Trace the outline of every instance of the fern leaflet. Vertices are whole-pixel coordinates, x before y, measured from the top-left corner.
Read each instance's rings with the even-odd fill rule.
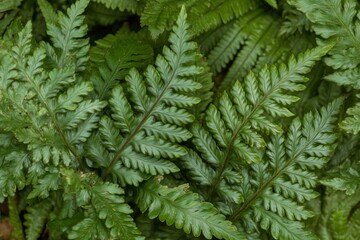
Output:
[[[118,8],[121,12],[122,11],[126,10],[134,13],[138,13],[143,9],[143,5],[142,1],[138,0],[93,0],[96,2],[103,4],[108,8],[114,9]]]
[[[109,35],[98,41],[96,46],[91,49],[90,56],[90,60],[96,67],[96,71],[91,73],[90,79],[91,79],[95,87],[99,99],[107,99],[110,97],[111,89],[117,85],[119,80],[123,80],[128,73],[129,69],[136,67],[137,68],[143,67],[151,62],[152,50],[150,46],[146,44],[140,39],[136,35],[134,36],[123,37],[117,34],[118,35]]]
[[[187,186],[181,186],[174,188],[169,188],[159,184],[159,179],[148,180],[147,183],[140,188],[137,197],[137,202],[142,212],[149,211],[148,215],[150,219],[158,217],[161,221],[165,221],[169,225],[174,225],[178,229],[182,228],[187,233],[192,233],[196,238],[202,233],[206,239],[211,239],[213,235],[218,238],[231,239],[245,239],[229,221],[225,220],[224,216],[217,213],[217,210],[209,203],[199,201],[197,194],[189,192],[184,188]]]

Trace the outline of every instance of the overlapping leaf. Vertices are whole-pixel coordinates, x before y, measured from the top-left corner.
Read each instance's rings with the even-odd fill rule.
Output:
[[[202,85],[194,80],[197,75],[203,73],[204,69],[196,64],[198,60],[195,43],[190,41],[191,36],[188,31],[185,9],[182,9],[176,24],[169,39],[171,46],[163,48],[163,54],[156,57],[155,66],[148,66],[143,76],[135,69],[131,69],[126,78],[126,87],[119,85],[113,88],[109,102],[112,113],[111,118],[103,117],[100,122],[100,137],[106,148],[99,151],[91,148],[89,153],[92,160],[96,162],[102,157],[97,155],[105,150],[110,158],[107,162],[101,164],[107,166],[104,175],[111,173],[116,174],[125,165],[122,169],[131,168],[149,174],[164,174],[178,171],[177,165],[165,159],[181,157],[186,154],[185,148],[177,144],[191,138],[191,133],[186,129],[185,125],[193,121],[194,117],[187,109],[199,103],[200,99],[193,94],[196,90],[201,89]]]
[[[198,124],[194,124],[192,128],[192,132],[194,136],[193,142],[202,157],[202,159],[216,169],[216,176],[210,185],[209,198],[215,195],[221,185],[225,186],[223,178],[225,172],[232,169],[239,169],[244,167],[240,164],[247,163],[255,163],[260,161],[261,157],[258,149],[263,148],[266,144],[262,132],[275,134],[281,132],[281,126],[271,121],[271,117],[289,117],[293,115],[285,106],[297,101],[298,97],[289,94],[292,92],[301,91],[306,87],[302,84],[308,80],[302,75],[308,72],[315,62],[331,48],[331,45],[316,48],[299,55],[297,58],[291,57],[287,65],[283,64],[279,66],[264,67],[257,76],[251,71],[244,80],[243,84],[238,81],[232,87],[229,94],[225,92],[221,95],[217,105],[211,104],[206,111],[206,127],[203,127]],[[192,168],[193,164],[187,163],[187,165],[194,174],[198,171]],[[186,161],[192,161],[187,156]]]
[[[305,115],[302,120],[295,118],[290,126],[286,139],[283,134],[275,135],[269,145],[267,153],[269,160],[253,166],[254,175],[256,179],[253,183],[253,192],[245,197],[245,201],[234,211],[230,219],[236,221],[245,213],[247,209],[252,208],[255,214],[255,218],[263,229],[270,230],[274,238],[283,239],[316,239],[314,235],[304,229],[304,225],[301,221],[314,215],[309,211],[305,210],[301,204],[306,200],[310,200],[318,195],[314,191],[316,176],[311,170],[323,167],[326,162],[333,152],[338,135],[334,131],[334,124],[336,121],[336,116],[342,103],[342,99],[338,99],[314,113],[310,112]],[[294,177],[294,170],[300,172],[304,172],[304,178]],[[305,178],[311,176],[309,180]]]
[[[158,217],[160,221],[164,221],[169,225],[175,225],[175,228],[182,229],[187,233],[191,233],[197,238],[201,234],[208,239],[212,239],[213,236],[219,238],[239,240],[240,239],[245,239],[229,221],[225,220],[225,216],[219,214],[214,206],[207,202],[201,202],[198,197],[197,194],[189,192],[182,186],[174,188],[170,188],[160,185],[156,179],[154,180],[150,180],[144,185],[139,188],[139,192],[137,196],[137,202],[142,212],[148,211],[149,218],[152,219]]]

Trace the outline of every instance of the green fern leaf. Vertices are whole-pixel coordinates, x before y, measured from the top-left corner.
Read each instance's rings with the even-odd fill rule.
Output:
[[[12,9],[15,9],[21,4],[22,0],[16,0],[14,1],[6,0],[2,2],[2,5],[0,9],[0,12],[4,12],[8,11]]]
[[[261,4],[260,1],[250,1],[246,0],[242,1],[230,0],[207,0],[204,2],[198,2],[193,6],[190,7],[190,22],[192,25],[192,30],[197,34],[199,34],[214,28],[221,24],[225,24],[234,19],[239,18],[249,11],[257,8]],[[198,16],[202,16],[199,20]]]
[[[355,31],[357,22],[358,22],[356,7],[356,1],[350,0],[343,1],[339,0],[333,1],[330,3],[327,1],[320,1],[314,2],[306,0],[289,0],[288,2],[293,5],[306,14],[306,15],[311,21],[315,23],[313,27],[316,33],[328,41],[332,41],[332,39],[339,38],[338,44],[334,47],[330,53],[330,57],[326,59],[326,63],[336,69],[346,69],[353,68],[360,63],[360,59],[357,55],[360,49],[358,47],[359,39]]]
[[[67,10],[67,16],[61,13],[57,17],[57,22],[47,22],[48,34],[50,36],[53,43],[54,47],[60,50],[60,55],[51,58],[58,66],[63,67],[71,65],[75,63],[77,71],[81,71],[85,69],[85,65],[88,59],[87,54],[88,56],[89,46],[88,39],[84,38],[87,31],[87,27],[84,23],[84,16],[82,16],[89,1],[89,0],[79,0]],[[55,48],[52,50],[56,52]]]
[[[108,182],[104,182],[93,173],[90,172],[81,174],[69,168],[65,169],[61,169],[61,175],[63,176],[64,198],[70,200],[74,200],[75,210],[84,214],[73,227],[69,234],[70,239],[90,239],[93,237],[123,239],[143,239],[139,231],[136,226],[134,221],[130,215],[133,211],[125,202],[123,195],[125,191],[116,184]],[[83,228],[87,229],[88,233],[85,233]],[[93,228],[93,230],[89,230],[89,228]],[[71,217],[73,214],[69,213]]]
[[[313,28],[316,33],[321,39],[318,40],[319,44],[330,42],[336,39],[337,43],[330,52],[329,57],[325,59],[327,64],[337,71],[325,78],[340,85],[346,85],[359,90],[358,78],[360,73],[358,69],[360,62],[359,54],[360,50],[359,46],[360,42],[358,31],[359,18],[357,9],[358,5],[356,1],[352,0],[338,0],[329,2],[327,1],[319,1],[315,2],[304,0],[291,0],[287,1],[306,14],[307,18],[314,23]],[[360,131],[358,117],[359,107],[357,104],[356,106],[348,110],[349,116],[341,123],[341,127],[348,132],[356,134]]]
[[[27,24],[19,34],[17,41],[12,48],[12,51],[6,52],[8,63],[3,68],[6,74],[2,77],[1,92],[5,99],[2,109],[2,120],[4,124],[13,117],[13,122],[3,129],[13,132],[18,141],[28,145],[29,154],[35,162],[42,161],[46,164],[52,162],[56,167],[60,163],[68,166],[72,163],[74,158],[82,165],[80,154],[75,145],[86,141],[93,129],[97,127],[98,118],[97,114],[106,104],[97,100],[93,101],[85,99],[93,90],[91,82],[83,81],[82,77],[75,73],[80,70],[77,65],[83,56],[72,56],[73,61],[66,61],[65,65],[57,61],[74,51],[87,55],[88,42],[83,38],[86,28],[83,24],[83,16],[80,16],[87,4],[86,0],[75,4],[67,10],[69,16],[59,13],[59,22],[47,24],[53,33],[75,34],[67,40],[67,44],[62,37],[61,42],[65,44],[60,52],[47,43],[43,43],[35,48],[32,43],[31,23]],[[54,60],[52,68],[45,64],[48,60],[46,53],[50,59]],[[61,41],[52,35],[55,47],[62,47],[55,41]],[[46,6],[44,11],[49,11],[47,3],[42,1]],[[10,110],[12,115],[4,113]],[[68,25],[72,25],[68,30]]]
[[[340,123],[340,127],[342,127],[345,131],[349,133],[356,134],[360,131],[360,104],[358,103],[353,107],[349,108],[347,111],[348,116]]]
[[[231,53],[229,53],[233,61],[224,79],[221,83],[219,90],[221,91],[230,88],[236,80],[244,77],[254,66],[257,62],[259,58],[267,53],[268,48],[277,47],[277,45],[273,45],[273,41],[269,43],[269,39],[273,38],[269,36],[276,36],[280,26],[280,21],[273,16],[265,13],[259,10],[250,12],[246,15],[248,17],[248,24],[240,22],[236,23],[233,28],[236,33],[244,36],[244,44],[237,45],[237,49]],[[217,47],[224,48],[224,44],[223,39],[218,43]],[[215,66],[220,64],[224,67],[227,62],[214,62]],[[224,53],[229,51],[225,46]],[[273,61],[265,62],[265,64],[271,63]]]
[[[349,233],[350,237],[348,238],[351,240],[357,240],[355,239],[359,236],[360,230],[360,212],[358,208],[352,215],[350,220]]]
[[[281,193],[284,197],[288,198],[289,197],[296,200],[301,203],[315,198],[319,195],[313,191],[308,189],[310,186],[314,186],[316,184],[314,183],[308,184],[302,180],[298,179],[294,180],[291,181],[295,182],[299,182],[299,184],[295,184],[285,180],[284,179],[279,177],[274,182],[273,187],[275,192],[277,193]],[[315,181],[315,175],[312,176],[308,173],[306,174],[310,175]],[[292,172],[286,174],[292,175]],[[302,185],[306,185],[303,188]]]
[[[10,223],[12,227],[11,233],[11,237],[15,239],[23,240],[24,239],[24,235],[18,207],[18,203],[16,201],[15,197],[9,197],[7,203],[8,203],[9,215]]]
[[[208,61],[210,66],[217,72],[221,71],[221,69],[225,67],[228,62],[232,60],[235,54],[239,49],[241,45],[243,45],[247,37],[248,32],[244,29],[247,24],[261,25],[257,23],[257,17],[254,21],[255,16],[261,15],[262,11],[261,9],[256,9],[258,10],[251,11],[246,14],[242,16],[241,20],[237,20],[232,26],[224,35],[213,49],[209,54]]]
[[[276,9],[278,8],[278,5],[276,0],[265,0],[269,5]]]
[[[79,103],[84,99],[82,97],[87,95],[89,95],[87,94],[93,90],[90,83],[88,82],[83,82],[73,87],[68,89],[66,93],[59,95],[58,100],[58,104],[55,106],[56,112],[60,112],[63,110],[67,110],[74,111]]]
[[[95,186],[91,190],[92,198],[92,203],[98,213],[100,219],[105,219],[105,224],[107,228],[111,229],[110,232],[111,237],[117,238],[120,237],[126,239],[139,239],[140,233],[137,229],[133,220],[129,214],[133,212],[128,205],[124,203],[124,199],[118,195],[125,192],[115,184],[107,183]]]
[[[115,9],[117,8],[121,11],[122,11],[126,10],[134,13],[138,13],[142,10],[143,6],[142,7],[142,2],[138,0],[93,0],[93,1],[104,4],[107,8]]]
[[[291,222],[287,221],[275,214],[271,212],[267,211],[260,207],[254,209],[256,219],[260,222],[261,227],[264,229],[270,229],[272,236],[276,239],[288,239],[301,240],[306,239],[313,240],[318,239],[314,235],[310,233],[303,230],[304,225],[297,222]]]
[[[97,100],[93,101],[89,100],[84,100],[78,104],[76,109],[72,112],[70,112],[67,114],[63,116],[58,120],[63,124],[62,128],[69,130],[74,129],[78,127],[80,123],[87,119],[88,116],[93,113],[98,112],[105,106],[104,102],[97,101]]]
[[[286,215],[287,218],[291,220],[299,220],[306,219],[313,216],[313,214],[306,210],[301,206],[298,205],[292,201],[285,198],[278,194],[269,192],[265,192],[262,196],[264,207],[266,210],[270,210],[273,212],[275,212],[282,217]]]
[[[57,21],[56,13],[50,3],[45,0],[39,0],[37,1],[39,5],[39,6],[44,17],[46,22],[49,23],[55,24]]]
[[[39,180],[38,185],[35,186],[33,190],[29,193],[28,198],[31,199],[36,197],[45,198],[49,197],[49,192],[52,190],[58,190],[60,186],[60,178],[59,173],[49,173]]]
[[[179,11],[181,7],[186,1],[163,0],[151,0],[147,2],[147,3],[142,14],[141,19],[141,26],[148,26],[152,37],[155,38],[159,36],[163,32],[171,27],[175,21],[174,17]]]
[[[241,16],[250,10],[255,8],[260,5],[258,1],[250,1],[246,0],[240,2],[235,0],[206,0],[205,2],[189,1],[181,0],[183,1],[165,0],[151,0],[147,2],[143,12],[141,15],[141,22],[142,26],[148,26],[151,34],[154,39],[166,30],[169,30],[175,21],[175,17],[183,4],[188,9],[190,9],[189,14],[189,22],[192,30],[196,35],[216,27],[222,23],[226,23]],[[197,18],[202,15],[201,19]]]
[[[0,185],[2,186],[0,189],[0,202],[4,201],[6,197],[10,197],[14,196],[16,191],[24,188],[25,184],[24,165],[27,164],[29,160],[27,154],[18,150],[7,154],[7,156],[1,156],[0,161]]]
[[[168,161],[154,158],[134,152],[135,151],[129,151],[126,155],[123,160],[124,161],[124,165],[129,168],[138,169],[142,172],[153,175],[160,174],[165,175],[163,174],[168,174],[172,172],[176,172],[179,171],[178,167],[174,164]]]
[[[194,116],[184,107],[189,108],[200,102],[200,98],[190,95],[203,86],[191,78],[203,73],[204,69],[196,65],[198,58],[196,51],[196,44],[190,41],[191,36],[188,31],[185,9],[182,9],[175,27],[169,39],[171,46],[163,48],[163,55],[156,57],[155,66],[148,66],[144,74],[145,78],[135,69],[130,70],[129,75],[125,78],[127,87],[117,86],[113,89],[110,100],[110,107],[112,111],[111,118],[104,117],[100,125],[101,138],[110,156],[104,176],[108,175],[119,161],[117,171],[125,163],[129,167],[134,167],[146,173],[158,174],[178,171],[177,167],[165,158],[177,158],[186,154],[186,150],[177,143],[190,139],[191,133],[183,126],[194,120]],[[92,152],[91,160],[103,150]],[[150,166],[156,159],[159,159],[154,165]],[[132,158],[137,155],[140,159]]]
[[[111,89],[117,85],[119,80],[123,80],[128,73],[129,69],[136,67],[137,68],[144,67],[151,62],[153,53],[151,47],[147,44],[137,35],[131,35],[130,33],[126,33],[126,38],[122,34],[110,35],[96,42],[98,44],[90,50],[90,59],[96,66],[95,74],[93,71],[90,78],[93,83],[99,99],[106,99],[110,96]]]
[[[200,74],[194,77],[195,81],[201,84],[202,88],[190,94],[192,96],[199,97],[200,101],[197,105],[190,107],[190,112],[196,117],[194,118],[200,120],[204,117],[204,113],[207,107],[211,101],[212,99],[213,94],[212,90],[214,85],[210,68],[202,55],[198,54],[197,59],[198,57],[197,64],[198,65],[204,69],[201,74]]]
[[[109,238],[110,237],[108,231],[108,230],[102,221],[95,216],[91,216],[91,217],[84,218],[81,222],[77,223],[72,229],[72,230],[68,236],[69,239],[99,239],[104,240]]]
[[[37,240],[40,236],[42,232],[43,228],[46,223],[46,221],[49,216],[50,211],[52,207],[52,202],[48,199],[46,199],[42,201],[34,204],[30,206],[28,206],[26,210],[28,212],[24,215],[26,228],[25,231],[26,235],[26,239],[31,240]]]
[[[191,176],[194,180],[202,185],[205,185],[210,186],[213,178],[216,176],[214,170],[208,167],[196,153],[195,151],[191,150],[189,150],[187,156],[186,154],[183,158],[182,156],[183,163],[188,170],[189,168]]]
[[[346,169],[346,172],[338,177],[328,179],[321,181],[322,184],[326,186],[330,187],[336,190],[345,191],[346,194],[349,195],[356,193],[356,192],[360,186],[360,175],[358,171],[353,168],[349,168],[351,169]]]
[[[237,169],[243,168],[240,162],[254,163],[260,161],[260,157],[258,149],[265,146],[265,141],[260,131],[276,134],[281,131],[281,127],[270,121],[268,116],[277,117],[289,117],[294,115],[285,107],[299,99],[295,96],[289,95],[289,92],[300,91],[304,89],[303,83],[308,80],[300,74],[308,72],[318,58],[325,54],[332,46],[319,47],[299,55],[298,59],[291,57],[287,65],[282,64],[278,67],[272,66],[269,69],[266,65],[257,76],[251,72],[246,77],[242,86],[239,81],[234,84],[229,95],[226,91],[221,95],[217,106],[211,104],[206,111],[206,127],[202,127],[196,124],[193,125],[192,130],[194,136],[193,142],[204,160],[218,169],[212,183],[207,197],[211,199],[218,190],[225,171],[232,168]]]
[[[223,215],[219,214],[216,210],[210,203],[202,202],[199,200],[197,194],[188,192],[182,187],[170,188],[160,185],[158,181],[154,180],[149,180],[146,184],[140,187],[136,200],[142,212],[149,211],[148,216],[152,219],[158,217],[161,221],[165,221],[169,225],[175,225],[175,228],[182,229],[187,233],[191,233],[196,237],[200,236],[201,232],[207,240],[213,237],[228,239],[244,239],[244,238],[231,223],[227,221]]]
[[[341,210],[340,210],[333,212],[330,218],[331,223],[330,227],[330,231],[331,231],[334,238],[334,239],[338,240],[342,240],[349,239],[348,232],[349,231],[347,223],[347,217],[345,211]]]
[[[314,198],[318,195],[313,191],[314,185],[307,184],[304,180],[290,182],[291,176],[287,170],[291,168],[306,172],[308,176],[313,169],[322,167],[332,153],[337,137],[334,131],[335,114],[339,111],[342,100],[338,99],[320,110],[320,112],[308,113],[301,120],[295,118],[289,128],[287,140],[280,134],[273,137],[272,141],[268,146],[268,151],[269,163],[264,162],[254,166],[253,168],[255,179],[254,186],[257,190],[247,196],[243,204],[235,210],[230,219],[234,221],[238,220],[245,210],[251,206],[254,211],[256,220],[259,221],[261,227],[267,231],[269,228],[274,238],[285,239],[315,239],[308,231],[304,230],[304,225],[298,221],[312,217],[312,213],[303,209],[297,201]],[[297,194],[292,193],[288,190],[279,186],[279,182],[293,187],[293,191],[297,191],[296,187],[299,187]],[[281,192],[283,188],[286,192]],[[286,219],[280,219],[286,216]],[[300,196],[303,191],[304,195]]]

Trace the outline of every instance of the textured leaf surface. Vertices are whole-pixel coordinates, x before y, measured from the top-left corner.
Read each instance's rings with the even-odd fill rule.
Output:
[[[165,221],[169,225],[175,225],[176,228],[181,228],[187,233],[192,233],[196,238],[202,234],[208,239],[211,239],[213,235],[218,238],[231,239],[245,239],[228,220],[227,221],[223,215],[219,214],[212,204],[200,201],[197,195],[188,191],[183,187],[170,188],[161,185],[155,180],[149,180],[146,184],[140,187],[137,199],[137,203],[143,213],[148,210],[148,214],[151,219],[158,217],[161,221]]]

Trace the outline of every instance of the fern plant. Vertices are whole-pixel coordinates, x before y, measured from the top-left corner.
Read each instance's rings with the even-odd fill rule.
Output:
[[[357,81],[357,62],[358,2],[351,0],[322,1],[294,0],[237,1],[233,0],[200,1],[142,0],[76,0],[39,0],[35,1],[5,1],[0,11],[0,230],[4,221],[11,222],[11,239],[231,239],[356,239],[359,233],[359,157]]]
[[[359,131],[359,106],[357,90],[358,88],[358,70],[359,66],[358,51],[358,46],[359,38],[357,33],[358,29],[358,3],[355,1],[333,1],[330,3],[324,1],[320,1],[315,4],[305,1],[289,1],[289,3],[295,6],[301,11],[305,13],[309,20],[313,22],[313,28],[318,37],[319,45],[336,39],[337,43],[330,53],[330,55],[326,60],[326,64],[332,68],[333,72],[325,77],[326,79],[339,85],[347,87],[351,91],[348,91],[349,96],[353,96],[351,101],[355,102],[347,111],[347,117],[339,124],[345,131],[352,134],[357,134]],[[359,171],[358,162],[355,157],[354,159],[348,159],[353,162],[349,167],[345,174],[341,172],[341,176],[337,176],[330,179],[328,178],[322,183],[338,190],[344,190],[348,193],[355,193],[360,183],[357,176]],[[349,164],[344,162],[340,162],[340,166]],[[358,142],[355,137],[351,140]]]

